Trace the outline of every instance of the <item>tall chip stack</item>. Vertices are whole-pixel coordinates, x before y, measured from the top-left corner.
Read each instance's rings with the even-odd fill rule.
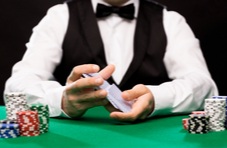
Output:
[[[226,103],[226,99],[219,99],[207,98],[209,99],[205,99],[205,106],[204,108],[205,112],[209,117],[209,129],[212,131],[221,131],[225,130],[225,116],[226,108],[225,110]]]
[[[6,103],[6,107],[7,119],[10,120],[17,120],[16,112],[17,113],[19,111],[24,111],[29,109],[28,104],[27,106],[26,95],[23,93],[19,92],[15,92],[13,93],[9,93],[5,94]]]
[[[225,111],[225,127],[227,130],[227,104],[226,102]],[[216,99],[225,99],[227,103],[227,96],[214,96],[211,98]]]

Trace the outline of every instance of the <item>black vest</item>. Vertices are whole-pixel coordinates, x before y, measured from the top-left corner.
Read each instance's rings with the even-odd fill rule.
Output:
[[[140,0],[140,4],[136,27],[134,41],[134,56],[132,61],[123,79],[119,85],[122,90],[133,88],[132,87],[137,84],[144,84],[157,85],[161,83],[169,80],[163,61],[164,56],[166,48],[167,41],[166,36],[164,29],[163,22],[163,6],[160,5],[148,0]],[[54,75],[57,81],[64,85],[68,76],[73,68],[74,67],[81,64],[86,64],[90,63],[97,64],[103,69],[107,64],[105,57],[103,44],[96,19],[94,12],[92,7],[91,0],[75,0],[67,2],[69,9],[69,20],[68,27],[62,47],[63,49],[63,56],[61,60],[61,64],[55,69]],[[111,77],[109,80],[110,83],[115,83]]]

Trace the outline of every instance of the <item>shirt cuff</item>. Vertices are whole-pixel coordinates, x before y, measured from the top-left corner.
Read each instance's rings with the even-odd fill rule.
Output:
[[[169,89],[170,88],[166,87],[163,83],[162,85],[156,86],[147,86],[150,90],[152,93],[154,97],[154,109],[152,113],[151,113],[149,117],[151,117],[159,115],[166,115],[170,113],[172,109],[171,108],[173,102],[174,101],[170,99],[174,97],[172,97],[172,94]],[[168,100],[167,98],[168,96]]]
[[[46,100],[48,100],[49,107],[50,113],[50,117],[55,117],[62,116],[62,114],[66,114],[65,115],[67,114],[63,113],[63,111],[61,107],[62,102],[62,98],[63,92],[65,88],[65,86],[61,87],[55,88],[49,91],[46,96]]]
[[[68,118],[72,118],[70,116],[66,114],[62,109],[61,112],[60,117]]]

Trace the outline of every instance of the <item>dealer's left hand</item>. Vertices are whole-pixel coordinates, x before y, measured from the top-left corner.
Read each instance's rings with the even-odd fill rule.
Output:
[[[154,109],[154,98],[152,93],[146,86],[142,84],[139,84],[135,86],[130,90],[127,90],[123,92],[122,93],[122,97],[127,101],[133,101],[132,108],[130,112],[125,113],[118,111],[110,104],[106,105],[106,109],[110,111],[110,117],[120,121],[133,122],[133,121],[142,120],[146,119],[152,112]]]

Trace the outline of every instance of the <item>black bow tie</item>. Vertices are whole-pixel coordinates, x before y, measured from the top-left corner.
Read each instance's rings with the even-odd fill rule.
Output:
[[[110,15],[111,13],[115,13],[119,15],[119,16],[127,19],[131,19],[130,20],[134,18],[134,13],[135,9],[133,4],[131,4],[124,6],[120,7],[114,6],[107,6],[102,4],[98,4],[97,6],[96,13],[96,17],[100,18],[102,17],[106,17]]]

